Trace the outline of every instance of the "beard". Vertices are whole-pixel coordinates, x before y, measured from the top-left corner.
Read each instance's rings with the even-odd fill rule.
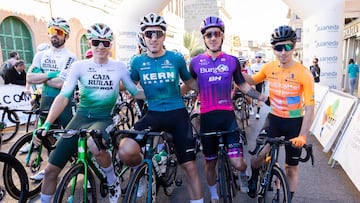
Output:
[[[56,36],[55,36],[51,38],[51,43],[53,47],[58,48],[60,48],[63,44],[64,46],[65,40],[65,39],[60,40],[62,39],[60,39]]]

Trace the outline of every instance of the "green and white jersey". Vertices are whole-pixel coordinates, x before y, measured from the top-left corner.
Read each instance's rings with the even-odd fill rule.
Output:
[[[77,84],[78,84],[80,96],[79,110],[84,109],[94,115],[110,115],[112,109],[116,102],[120,89],[120,81],[132,95],[136,95],[139,91],[138,89],[131,79],[128,71],[124,63],[116,61],[110,59],[106,64],[97,64],[91,59],[87,60],[83,60],[73,63],[68,74],[60,93],[70,99]]]
[[[65,80],[68,71],[71,64],[75,61],[76,61],[76,56],[71,52],[65,48],[55,50],[51,48],[47,50],[39,52],[35,55],[32,64],[33,67],[37,67],[42,69],[44,73],[52,72],[56,71],[60,71],[59,77],[63,80]],[[42,96],[47,97],[53,97],[57,96],[60,91],[59,89],[55,88],[49,86],[44,83],[43,85]]]
[[[131,78],[135,81],[139,81],[144,91],[148,105],[148,109],[152,111],[169,111],[184,108],[184,103],[181,96],[179,84],[179,76],[184,81],[190,80],[191,76],[186,66],[184,58],[179,54],[171,51],[167,51],[163,56],[156,58],[149,57],[146,53],[133,57],[130,63],[130,70]]]

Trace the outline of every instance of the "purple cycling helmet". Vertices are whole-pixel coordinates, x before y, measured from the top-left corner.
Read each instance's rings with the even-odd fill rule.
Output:
[[[224,27],[224,22],[218,17],[214,16],[210,16],[208,17],[204,20],[203,21],[200,27],[200,30],[202,34],[204,34],[206,30],[207,29],[211,27],[216,27],[220,28],[222,32],[224,32],[225,26]]]

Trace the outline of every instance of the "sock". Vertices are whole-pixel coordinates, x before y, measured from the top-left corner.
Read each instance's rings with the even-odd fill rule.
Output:
[[[202,197],[201,199],[195,200],[190,200],[190,203],[203,203],[204,201]]]
[[[41,193],[40,200],[41,198],[41,203],[50,203],[51,201],[52,195],[48,195]]]
[[[259,169],[253,169],[252,167],[252,174],[251,178],[252,180],[254,179],[258,180],[257,179],[259,175]]]
[[[102,169],[106,175],[107,179],[108,185],[113,185],[115,182],[117,178],[115,174],[113,165],[112,163],[109,167],[105,168],[102,167]]]
[[[219,199],[219,197],[217,193],[217,184],[216,184],[212,186],[208,186],[211,197],[211,199]]]
[[[257,112],[259,115],[260,109],[260,107],[257,108]]]
[[[291,200],[292,200],[295,192],[290,192],[290,194]]]

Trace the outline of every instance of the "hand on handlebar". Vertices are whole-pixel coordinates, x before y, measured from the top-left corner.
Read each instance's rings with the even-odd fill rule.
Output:
[[[295,147],[299,148],[303,147],[306,143],[306,139],[307,139],[305,135],[298,135],[300,136],[290,139],[290,140]]]
[[[36,134],[41,131],[41,135],[44,136],[46,136],[46,134],[49,130],[51,126],[52,125],[48,122],[45,122],[42,126],[36,129],[35,132]],[[35,140],[35,144],[38,145],[42,142],[41,141],[36,135]]]

